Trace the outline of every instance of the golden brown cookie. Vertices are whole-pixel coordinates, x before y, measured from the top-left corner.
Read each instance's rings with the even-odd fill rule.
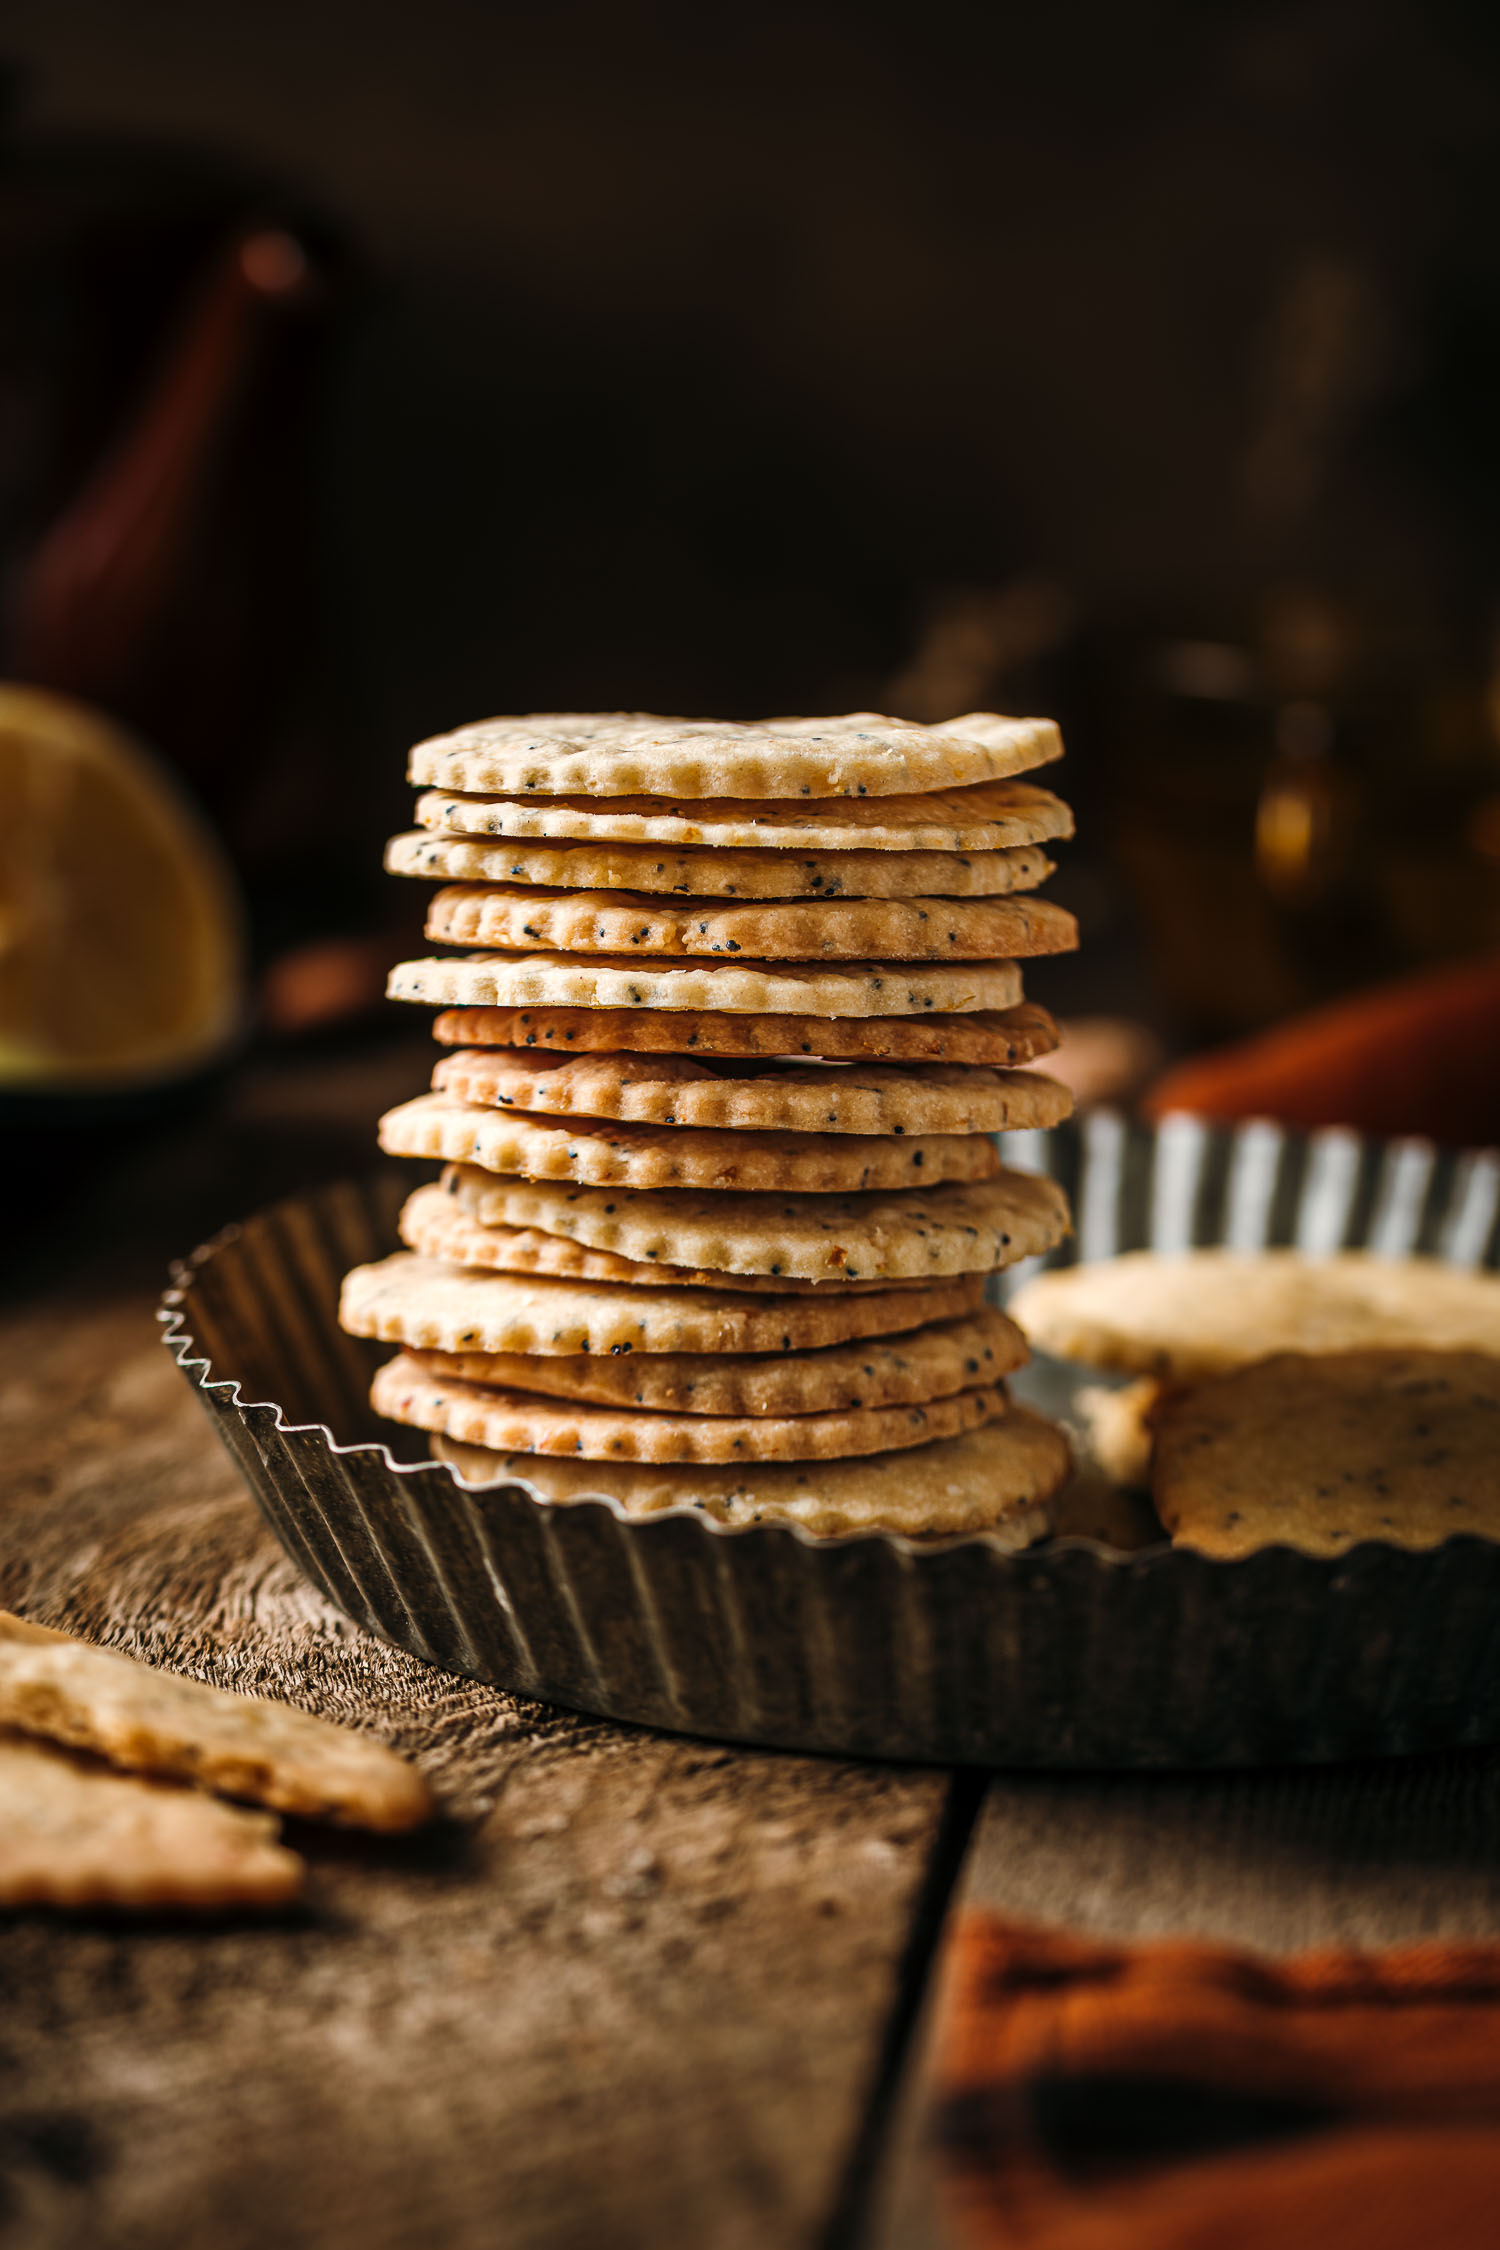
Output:
[[[982,852],[1037,845],[1073,835],[1072,811],[1054,792],[1014,779],[940,792],[860,798],[739,801],[575,796],[518,797],[428,791],[418,798],[414,818],[425,828],[461,835],[563,841],[646,843],[686,850],[780,850],[790,853],[865,852]]]
[[[1271,1544],[1286,1544],[1315,1555],[1336,1556],[1364,1539],[1415,1549],[1429,1548],[1460,1532],[1500,1539],[1500,1357],[1464,1351],[1380,1349],[1323,1353],[1281,1353],[1168,1396],[1157,1412],[1152,1497],[1175,1542],[1219,1558],[1241,1557]]]
[[[98,1753],[116,1765],[187,1780],[290,1813],[376,1829],[408,1829],[432,1815],[432,1794],[416,1769],[380,1742],[282,1703],[223,1691],[61,1634],[39,1639],[34,1629],[0,1610],[0,1726],[40,1734],[73,1748]]]
[[[645,1054],[565,1055],[482,1048],[444,1057],[433,1070],[433,1089],[459,1103],[531,1113],[713,1130],[907,1135],[988,1133],[1050,1127],[1071,1112],[1069,1090],[1037,1070],[1004,1072],[961,1066],[767,1064]]]
[[[832,1459],[896,1450],[978,1427],[1005,1414],[1007,1400],[1002,1386],[977,1387],[919,1406],[853,1409],[788,1416],[719,1416],[655,1413],[551,1400],[524,1392],[475,1385],[429,1372],[414,1356],[404,1353],[378,1371],[370,1392],[375,1411],[396,1421],[499,1451],[559,1455],[605,1461],[704,1462]]]
[[[973,900],[824,898],[721,904],[600,891],[543,891],[500,885],[449,885],[434,895],[424,933],[437,943],[605,957],[734,958],[757,962],[837,961],[906,963],[1004,960],[1064,952],[1077,946],[1077,925],[1072,915],[1048,901],[1027,896]]]
[[[1057,1049],[1059,1032],[1049,1012],[1033,1003],[1023,1002],[1007,1009],[950,1016],[839,1019],[781,1014],[763,1017],[698,1012],[571,1008],[453,1007],[437,1015],[433,1029],[439,1043],[465,1047],[508,1047],[564,1053],[632,1052],[730,1058],[804,1057],[861,1062],[877,1060],[1005,1067],[1026,1064]]]
[[[949,1183],[918,1190],[841,1195],[674,1190],[641,1192],[517,1180],[458,1164],[444,1181],[479,1223],[535,1227],[633,1258],[728,1272],[766,1273],[810,1280],[923,1279],[996,1270],[1054,1246],[1070,1225],[1066,1195],[1054,1180],[1009,1170],[984,1183]]]
[[[425,1257],[397,1253],[377,1263],[355,1268],[344,1278],[340,1322],[349,1332],[418,1349],[512,1354],[757,1353],[813,1349],[916,1328],[926,1321],[973,1311],[972,1284],[866,1293],[834,1292],[785,1300],[722,1290],[638,1289],[627,1285],[466,1270]]]
[[[649,895],[734,899],[988,897],[1033,890],[1056,870],[1037,844],[971,852],[789,851],[766,846],[746,849],[671,848],[645,843],[509,840],[422,829],[389,840],[384,863],[390,873],[446,882],[534,886],[544,889],[633,892]]]
[[[982,1284],[979,1277],[964,1277],[930,1286],[919,1281],[814,1282],[761,1275],[733,1274],[636,1261],[532,1228],[482,1225],[444,1188],[433,1184],[414,1191],[399,1216],[401,1239],[425,1258],[503,1273],[642,1286],[729,1290],[735,1294],[806,1295],[827,1302],[873,1293],[904,1297],[919,1293],[923,1307],[910,1321],[946,1317],[977,1304]]]
[[[1287,1249],[1245,1253],[1208,1249],[1170,1256],[1144,1251],[1042,1274],[1022,1288],[1009,1308],[1038,1347],[1062,1357],[1128,1373],[1157,1374],[1175,1380],[1211,1374],[1281,1351],[1330,1351],[1382,1346],[1423,1345],[1500,1351],[1500,1276],[1458,1269],[1432,1258],[1385,1259],[1358,1251],[1315,1259]]]
[[[983,1534],[1012,1552],[1028,1545],[1047,1531],[1052,1498],[1069,1473],[1068,1443],[1053,1423],[1013,1405],[1001,1420],[971,1433],[891,1454],[804,1465],[778,1462],[719,1467],[684,1464],[597,1463],[491,1451],[434,1435],[432,1453],[474,1488],[523,1482],[543,1501],[561,1505],[606,1495],[629,1516],[646,1516],[676,1508],[694,1508],[728,1529],[763,1524],[795,1525],[812,1538],[838,1538],[879,1533],[923,1540]]]
[[[999,1171],[999,1159],[992,1142],[984,1135],[886,1136],[703,1130],[537,1117],[452,1103],[443,1094],[428,1094],[401,1105],[380,1119],[379,1144],[387,1153],[468,1163],[529,1179],[559,1179],[604,1186],[844,1193],[868,1189],[894,1189],[946,1180],[983,1180]]]
[[[1062,756],[1062,743],[1053,721],[975,713],[932,727],[870,713],[743,724],[677,719],[637,713],[542,714],[483,720],[418,744],[409,755],[409,780],[451,791],[562,795],[738,798],[859,797],[925,789],[945,790],[1029,771]]]
[[[986,1308],[972,1315],[898,1336],[800,1351],[781,1348],[768,1353],[709,1352],[548,1355],[470,1351],[418,1351],[412,1355],[426,1371],[473,1383],[628,1409],[721,1416],[787,1416],[863,1408],[918,1405],[999,1380],[1025,1361],[1026,1349],[1019,1332],[996,1308]]]
[[[36,1737],[0,1728],[0,1907],[220,1908],[278,1906],[298,1896],[307,1877],[305,1862],[278,1843],[276,1816],[234,1807],[177,1782],[126,1772]]]
[[[1020,968],[1010,961],[907,963],[792,964],[733,960],[701,961],[555,954],[486,952],[462,957],[435,957],[401,963],[390,973],[389,998],[443,1006],[542,1007],[704,1011],[708,1013],[805,1014],[852,1018],[1013,1008],[1022,996]]]

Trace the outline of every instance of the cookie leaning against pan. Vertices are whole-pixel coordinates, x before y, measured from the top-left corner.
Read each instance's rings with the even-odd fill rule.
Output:
[[[1175,1542],[1221,1558],[1239,1557],[1278,1542],[1318,1555],[1339,1555],[1364,1539],[1415,1549],[1431,1548],[1458,1532],[1500,1538],[1500,1357],[1477,1351],[1374,1349],[1326,1353],[1283,1353],[1195,1385],[1159,1408],[1151,1487],[1158,1510]]]

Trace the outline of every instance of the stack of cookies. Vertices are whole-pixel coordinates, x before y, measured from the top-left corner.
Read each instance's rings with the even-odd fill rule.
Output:
[[[1027,1356],[1019,1330],[985,1299],[987,1275],[1055,1244],[1068,1229],[1067,1201],[1052,1180],[1003,1168],[992,1135],[1055,1124],[1071,1106],[1065,1089],[1027,1065],[1057,1043],[1051,1018],[1023,998],[1021,959],[1074,946],[1072,917],[1033,894],[1052,869],[1044,847],[1072,831],[1068,807],[1027,775],[1062,753],[1051,723],[977,714],[937,729],[866,715],[741,725],[570,715],[489,721],[417,746],[418,828],[387,848],[392,872],[440,880],[427,935],[457,950],[397,967],[391,996],[439,1007],[434,1088],[381,1120],[382,1148],[447,1165],[402,1211],[403,1253],[348,1275],[340,1314],[347,1329],[404,1347],[374,1381],[379,1412],[432,1433],[433,1450],[475,1485],[523,1479],[546,1500],[608,1495],[632,1514],[693,1505],[728,1524],[791,1519],[818,1536],[877,1528],[930,1537],[986,1529],[1021,1545],[1038,1535],[1070,1462],[1061,1432],[1008,1400],[1005,1379]]]

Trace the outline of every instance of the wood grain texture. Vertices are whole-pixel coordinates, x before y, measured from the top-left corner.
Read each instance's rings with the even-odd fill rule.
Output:
[[[275,1922],[137,1927],[29,1914],[0,1918],[0,2241],[12,2250],[215,2244],[217,2250],[606,2245],[795,2245],[820,2240],[866,2107],[948,1784],[942,1776],[744,1752],[636,1733],[528,1704],[428,1668],[346,1623],[301,1581],[261,1522],[154,1329],[148,1296],[98,1301],[84,1292],[14,1315],[0,1327],[0,1604],[226,1686],[268,1693],[370,1728],[420,1761],[442,1795],[448,1818],[432,1834],[396,1843],[288,1828],[314,1865],[308,1907]]]
[[[1002,1776],[990,1783],[966,1874],[964,1899],[1020,1918],[1052,1920],[1101,1936],[1145,1937],[1184,1932],[1276,1952],[1328,1945],[1375,1947],[1431,1936],[1500,1937],[1500,1753],[1481,1751],[1359,1765],[1212,1775],[1133,1777]]]

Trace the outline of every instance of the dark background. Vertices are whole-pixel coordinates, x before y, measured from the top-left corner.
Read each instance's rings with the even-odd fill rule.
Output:
[[[251,890],[262,963],[325,935],[379,931],[395,912],[376,872],[380,836],[404,821],[400,758],[410,739],[497,709],[631,707],[732,716],[874,707],[934,720],[980,705],[1051,710],[1065,722],[1082,837],[1059,893],[1082,911],[1087,951],[1043,996],[1140,1010],[1183,1045],[1268,1021],[1334,989],[1500,944],[1500,766],[1493,723],[1500,467],[1500,11],[1389,0],[1281,6],[611,6],[264,0],[252,7],[13,0],[0,31],[12,73],[0,280],[9,298],[0,478],[10,579],[141,406],[204,272],[237,224],[286,227],[309,253],[312,288],[274,329],[203,486],[154,672],[107,695],[187,768],[228,831]],[[1255,855],[1256,805],[1286,773],[1322,788],[1337,832],[1325,865],[1289,886]]]

